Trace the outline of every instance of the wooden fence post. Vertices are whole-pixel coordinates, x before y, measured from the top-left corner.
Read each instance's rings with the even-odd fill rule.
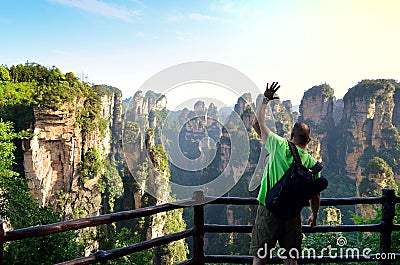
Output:
[[[386,188],[382,190],[382,194],[384,201],[382,207],[382,218],[381,222],[383,226],[383,230],[381,231],[380,238],[380,253],[387,256],[391,251],[391,236],[393,229],[393,221],[395,214],[395,203],[396,197],[395,193],[393,189]],[[391,260],[380,260],[378,264],[383,265],[391,264]]]
[[[204,265],[205,260],[204,249],[204,236],[205,232],[204,215],[204,204],[200,204],[204,199],[203,191],[195,191],[193,195],[193,199],[195,200],[196,204],[194,207],[194,224],[193,247],[193,253],[192,264],[200,265]]]
[[[4,238],[5,234],[4,225],[4,221],[2,220],[0,220],[0,265],[4,264],[3,263],[3,259],[4,243]]]

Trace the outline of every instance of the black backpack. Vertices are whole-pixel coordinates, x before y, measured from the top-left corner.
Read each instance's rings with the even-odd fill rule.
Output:
[[[281,218],[286,219],[292,218],[300,214],[303,207],[308,204],[308,201],[316,194],[327,188],[328,182],[326,178],[322,177],[315,179],[315,175],[322,170],[323,167],[321,163],[317,162],[311,169],[309,169],[302,165],[298,151],[294,143],[288,141],[290,149],[294,158],[292,164],[279,181],[270,190],[269,183],[269,172],[268,175],[268,191],[266,195],[266,208]]]

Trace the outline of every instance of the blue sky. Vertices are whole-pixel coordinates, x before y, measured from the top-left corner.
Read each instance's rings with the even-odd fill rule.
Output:
[[[10,66],[28,61],[38,63],[49,67],[55,65],[65,72],[84,73],[90,83],[111,85],[122,89],[124,97],[132,96],[147,79],[163,69],[177,64],[194,61],[211,61],[231,66],[249,77],[262,91],[267,82],[280,81],[282,86],[279,94],[282,99],[292,99],[294,104],[298,104],[305,90],[321,83],[328,83],[335,89],[336,97],[341,98],[348,89],[363,79],[388,78],[399,79],[400,45],[400,19],[398,15],[400,8],[400,1],[392,0],[379,1],[363,0],[300,0],[296,1],[206,0],[201,1],[175,0],[168,1],[120,0],[17,0],[13,1],[2,1],[0,13],[1,42],[0,63]],[[175,98],[168,101],[179,100]],[[189,88],[186,93],[191,93]]]

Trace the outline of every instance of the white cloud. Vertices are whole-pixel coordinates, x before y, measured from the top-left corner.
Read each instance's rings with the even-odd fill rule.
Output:
[[[125,8],[103,2],[96,0],[48,0],[53,2],[67,6],[76,8],[80,9],[107,17],[119,19],[124,21],[131,22],[141,14],[140,10],[129,10]]]

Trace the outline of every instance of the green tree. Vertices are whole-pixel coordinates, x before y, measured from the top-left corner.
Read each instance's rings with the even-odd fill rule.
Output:
[[[129,228],[123,227],[119,233],[115,235],[115,226],[114,229],[112,229],[107,237],[102,237],[105,239],[101,243],[105,248],[110,249],[125,247],[132,245],[136,243],[140,242],[140,236],[137,232],[133,233]],[[108,261],[104,264],[113,265],[146,265],[151,264],[151,261],[153,258],[152,254],[148,251],[145,250],[138,252],[113,260]]]
[[[186,260],[187,256],[189,252],[188,247],[183,238],[182,240],[172,242],[166,245],[156,248],[156,256],[159,256],[161,261],[160,264],[164,265],[175,264],[180,262]],[[166,220],[165,224],[163,228],[163,232],[165,235],[173,233],[182,231],[186,228],[186,224],[182,218],[183,213],[183,209],[177,209],[170,211],[166,212],[165,220]]]
[[[3,66],[0,66],[0,81],[9,81],[10,79],[10,75],[8,69]]]
[[[15,163],[15,159],[14,152],[16,148],[14,144],[13,140],[17,138],[23,137],[26,132],[22,132],[18,134],[14,132],[13,124],[10,122],[4,122],[0,120],[0,193],[2,198],[0,201],[0,218],[10,221],[13,227],[19,228],[24,226],[24,220],[21,220],[21,217],[27,214],[27,218],[33,214],[28,211],[30,210],[20,207],[19,203],[23,205],[29,205],[33,202],[23,178],[19,177],[19,174],[13,170],[13,166]]]
[[[78,170],[80,174],[83,183],[85,183],[90,179],[92,179],[101,174],[103,170],[103,164],[101,160],[100,154],[96,148],[92,147],[93,148],[90,148],[86,151],[82,161],[80,162]]]
[[[114,212],[114,204],[116,199],[120,197],[124,193],[124,189],[121,177],[117,169],[117,163],[113,157],[111,160],[105,158],[103,162],[104,167],[104,171],[101,177],[100,181],[97,185],[98,189],[103,195],[103,207],[108,210],[106,212]]]
[[[389,164],[383,159],[379,157],[374,157],[369,160],[367,164],[363,173],[367,178],[365,178],[361,181],[359,189],[361,193],[365,194],[369,196],[380,196],[382,188],[393,188],[396,192],[398,189],[395,180],[393,171]]]
[[[83,245],[77,242],[77,233],[73,231],[64,232],[40,237],[21,240],[8,243],[5,248],[5,264],[27,264],[48,265],[76,258],[83,256]],[[33,226],[53,223],[61,221],[58,214],[48,207],[38,207],[36,202],[32,201],[29,205],[19,205],[20,207],[24,207],[31,216],[18,217],[25,220],[26,226]]]

